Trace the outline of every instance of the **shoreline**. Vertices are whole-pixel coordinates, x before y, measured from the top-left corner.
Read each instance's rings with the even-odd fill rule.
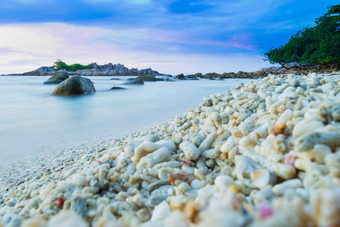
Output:
[[[178,221],[182,223],[193,223],[198,226],[213,224],[225,214],[224,221],[241,223],[265,225],[276,224],[283,221],[288,224],[289,218],[294,216],[292,225],[298,225],[307,221],[321,225],[338,224],[340,220],[337,216],[340,206],[338,202],[332,203],[339,195],[339,166],[328,160],[327,155],[336,158],[340,151],[340,145],[331,143],[325,138],[320,139],[321,148],[310,147],[302,141],[307,135],[304,128],[309,124],[310,133],[329,133],[337,138],[340,136],[340,110],[339,95],[340,71],[324,75],[313,73],[308,76],[298,75],[274,75],[238,86],[222,95],[211,95],[205,98],[202,104],[177,117],[172,121],[161,124],[151,129],[112,140],[72,157],[72,152],[68,153],[70,157],[55,164],[57,168],[44,171],[41,176],[19,184],[17,188],[2,195],[0,201],[0,223],[21,224],[24,220],[27,225],[37,223],[44,227],[49,219],[51,225],[61,219],[67,219],[70,223],[77,221],[80,226],[88,226],[86,221],[94,226],[102,226],[112,224],[142,225],[145,221],[151,226]],[[328,212],[314,213],[313,208],[319,210],[328,209]],[[313,157],[312,149],[321,154]],[[314,179],[312,174],[317,174],[320,179]],[[329,197],[323,198],[325,191]],[[318,198],[322,203],[314,203]],[[323,185],[327,188],[318,188]]]
[[[122,65],[118,64],[118,66],[125,68],[127,72],[123,73],[109,72],[117,66],[111,63],[100,66],[94,63],[91,64],[95,64],[95,67],[90,69],[77,71],[57,70],[52,67],[43,66],[33,71],[17,74],[1,74],[0,76],[51,76],[55,75],[64,74],[71,76],[77,75],[82,76],[114,77],[117,76],[141,76],[150,75],[162,77],[171,77],[181,79],[196,79],[200,78],[209,79],[228,79],[247,78],[252,79],[263,78],[271,74],[277,75],[284,74],[296,74],[307,75],[314,72],[321,73],[329,73],[336,72],[340,68],[340,64],[333,63],[331,64],[327,63],[319,64],[306,65],[302,65],[274,66],[263,68],[253,72],[237,71],[239,72],[229,72],[219,73],[211,72],[203,74],[199,72],[197,73],[184,75],[183,73],[177,75],[165,74],[154,71],[150,68],[138,71],[137,69],[130,69],[126,68]]]

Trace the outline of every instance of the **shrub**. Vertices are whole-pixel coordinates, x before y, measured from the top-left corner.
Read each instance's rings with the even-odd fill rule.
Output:
[[[92,67],[89,65],[82,65],[77,63],[77,64],[68,65],[64,62],[62,60],[58,59],[54,64],[53,68],[60,70],[64,69],[68,71],[74,71],[88,69]]]

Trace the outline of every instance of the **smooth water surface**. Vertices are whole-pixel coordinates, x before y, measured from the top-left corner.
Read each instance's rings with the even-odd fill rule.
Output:
[[[152,127],[162,122],[170,120],[177,115],[183,113],[189,108],[197,106],[205,96],[215,93],[222,93],[239,83],[249,81],[245,79],[207,80],[165,82],[145,82],[145,86],[131,85],[121,85],[128,77],[118,77],[122,80],[110,80],[112,77],[88,77],[93,81],[97,91],[95,94],[75,97],[59,97],[49,95],[56,85],[42,85],[48,77],[28,76],[13,76],[11,77],[0,77],[0,159],[27,157],[40,151],[55,150],[81,143],[96,143],[112,137],[118,137]],[[108,90],[113,86],[124,86],[126,90]]]

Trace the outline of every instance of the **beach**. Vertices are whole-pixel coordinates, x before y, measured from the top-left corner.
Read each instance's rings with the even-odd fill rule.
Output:
[[[284,226],[301,226],[307,224],[318,226],[339,226],[340,168],[340,72],[333,73],[298,75],[291,74],[271,75],[263,79],[240,84],[222,94],[212,94],[206,97],[200,105],[192,107],[185,113],[152,128],[117,139],[108,140],[95,146],[66,151],[42,163],[43,167],[27,176],[24,181],[2,191],[0,202],[0,226],[182,226]]]

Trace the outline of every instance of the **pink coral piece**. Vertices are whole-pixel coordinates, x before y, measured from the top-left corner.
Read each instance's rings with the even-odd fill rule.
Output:
[[[285,156],[285,159],[284,163],[288,165],[292,165],[293,167],[294,164],[296,159],[295,156],[294,156],[290,154],[289,154]]]
[[[266,203],[262,203],[260,204],[259,205],[259,209],[260,217],[261,219],[265,219],[271,216],[274,212],[274,210],[272,206]]]

